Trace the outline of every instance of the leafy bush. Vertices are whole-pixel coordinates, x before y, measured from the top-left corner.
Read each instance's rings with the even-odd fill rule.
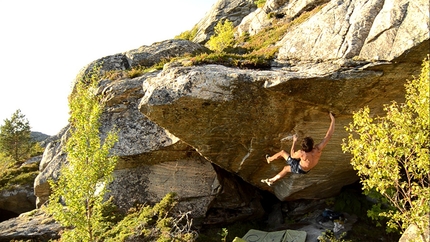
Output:
[[[430,168],[428,163],[430,142],[429,89],[429,58],[423,61],[422,71],[419,78],[407,82],[406,86],[405,103],[399,104],[393,101],[392,105],[387,105],[383,108],[387,113],[385,117],[371,118],[370,109],[366,107],[353,114],[353,122],[345,129],[351,133],[342,145],[343,152],[350,152],[353,156],[351,163],[354,169],[357,170],[366,195],[373,196],[380,201],[368,214],[375,219],[388,218],[388,228],[404,230],[411,224],[415,224],[423,232],[429,225],[429,221],[421,218],[430,214]]]
[[[264,6],[266,2],[266,0],[254,0],[254,4],[259,8],[265,7]]]
[[[173,38],[176,39],[182,39],[186,40],[193,41],[194,38],[196,37],[198,29],[197,30],[197,26],[194,26],[192,30],[185,31],[178,35]]]
[[[344,238],[346,235],[346,233],[343,233],[338,236],[335,235],[333,231],[329,230],[326,230],[326,231],[322,233],[322,235],[318,237],[318,241],[321,242],[353,242],[349,240],[345,240]]]
[[[222,20],[218,22],[214,29],[214,35],[210,37],[210,39],[207,44],[211,50],[215,51],[216,52],[221,52],[226,49],[233,46],[234,42],[234,27],[232,22],[226,19],[223,23]]]
[[[12,157],[9,156],[1,152],[0,153],[0,177],[3,175],[1,174],[7,170],[5,169],[7,169],[13,166],[15,162]]]

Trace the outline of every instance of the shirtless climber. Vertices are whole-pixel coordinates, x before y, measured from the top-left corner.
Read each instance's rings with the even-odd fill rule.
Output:
[[[305,137],[302,142],[302,149],[295,152],[294,149],[295,142],[297,141],[297,135],[293,135],[293,143],[291,149],[291,156],[283,150],[270,157],[269,155],[266,155],[267,164],[281,157],[285,159],[287,164],[282,171],[275,176],[269,179],[264,179],[260,181],[267,184],[270,186],[275,182],[287,175],[288,173],[305,174],[309,172],[312,168],[316,166],[321,156],[323,148],[325,147],[332,136],[334,129],[335,123],[335,119],[332,113],[329,113],[330,118],[331,122],[330,126],[323,140],[319,144],[314,147],[314,140],[310,137]]]

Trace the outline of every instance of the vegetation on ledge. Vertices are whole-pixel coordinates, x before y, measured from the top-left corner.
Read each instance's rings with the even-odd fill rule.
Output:
[[[0,191],[8,190],[12,189],[17,186],[21,186],[28,185],[33,186],[34,179],[36,178],[39,173],[39,162],[21,166],[16,168],[12,167],[5,169],[1,169],[0,174]]]

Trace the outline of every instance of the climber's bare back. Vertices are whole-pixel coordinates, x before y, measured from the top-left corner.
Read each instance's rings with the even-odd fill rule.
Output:
[[[315,148],[310,152],[305,152],[301,150],[298,151],[291,157],[296,158],[300,158],[300,164],[301,168],[305,171],[308,171],[315,167],[317,165],[322,153],[322,150],[317,149],[319,148]]]

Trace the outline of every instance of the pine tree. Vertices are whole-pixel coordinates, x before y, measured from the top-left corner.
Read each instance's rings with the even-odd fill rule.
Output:
[[[4,125],[0,126],[0,151],[4,154],[13,158],[17,162],[22,162],[29,158],[31,154],[31,150],[35,143],[31,137],[31,130],[29,122],[21,112],[21,110],[17,109],[10,119],[4,119]]]

